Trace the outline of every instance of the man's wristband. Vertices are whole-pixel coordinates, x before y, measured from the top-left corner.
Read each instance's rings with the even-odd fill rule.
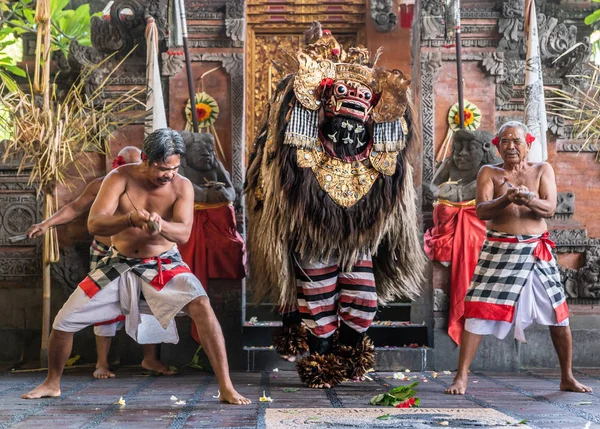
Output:
[[[130,212],[128,218],[128,223],[130,227],[135,227],[134,222],[133,224],[132,218],[133,212]]]

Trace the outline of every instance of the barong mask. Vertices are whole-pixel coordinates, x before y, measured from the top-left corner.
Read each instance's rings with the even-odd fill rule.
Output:
[[[285,132],[284,144],[297,147],[297,166],[312,169],[321,187],[338,204],[344,207],[350,207],[363,197],[381,174],[392,176],[396,170],[398,154],[405,148],[408,131],[408,124],[405,118],[408,101],[409,81],[400,70],[384,70],[374,68],[381,50],[371,59],[369,51],[361,46],[344,49],[328,31],[316,26],[314,32],[304,48],[294,56],[288,53],[288,63],[294,76],[292,84],[295,97]],[[267,145],[275,138],[272,132],[275,127],[270,127]]]

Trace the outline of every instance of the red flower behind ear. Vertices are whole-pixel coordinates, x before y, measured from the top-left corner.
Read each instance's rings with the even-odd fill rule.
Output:
[[[496,146],[498,146],[499,142],[499,137],[497,136],[492,140],[492,144]]]
[[[528,133],[525,138],[527,144],[530,145],[531,145],[533,141],[535,141],[536,137],[529,133]]]
[[[141,159],[142,161],[146,161],[148,158],[146,154],[142,153],[141,155]]]
[[[113,170],[117,168],[122,165],[125,165],[126,163],[125,158],[124,160],[123,156],[118,156],[113,160],[112,164],[112,168]]]

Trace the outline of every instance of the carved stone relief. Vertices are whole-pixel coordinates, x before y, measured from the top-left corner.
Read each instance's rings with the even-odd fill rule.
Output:
[[[155,18],[160,40],[164,39],[168,21],[167,17],[168,5],[167,0],[115,0],[110,9],[110,20],[93,16],[91,23],[91,35],[92,45],[101,52],[106,53],[118,52],[120,56],[128,54],[137,44],[139,46],[138,55],[145,55],[145,39],[144,34],[147,15]]]
[[[51,272],[53,283],[58,284],[64,291],[66,295],[70,295],[89,272],[89,243],[76,243],[74,246],[60,249],[60,257],[59,262],[51,265]]]
[[[584,254],[584,266],[577,270],[570,268],[564,268],[559,266],[562,280],[568,297],[577,300],[574,302],[584,304],[597,303],[600,298],[600,240],[587,237],[587,230],[555,230],[551,232],[551,238],[557,245],[556,249],[558,253],[580,253]]]
[[[245,37],[245,21],[244,17],[245,5],[245,0],[231,0],[226,5],[225,21],[226,31],[226,35],[232,39],[234,46],[242,48]]]
[[[424,52],[421,56],[421,112],[423,136],[423,183],[431,183],[433,179],[434,167],[434,97],[433,86],[436,74],[442,64],[441,54],[438,52]],[[426,201],[424,197],[424,204],[429,204],[433,201]]]
[[[398,18],[393,9],[393,0],[370,0],[370,13],[371,19],[378,32],[390,32],[397,26]]]
[[[33,241],[26,241],[13,244],[9,240],[10,237],[23,234],[32,224],[37,223],[40,219],[40,214],[41,206],[34,193],[27,194],[13,193],[0,193],[0,246],[24,246],[32,245]]]
[[[557,198],[557,206],[554,218],[561,219],[567,219],[572,217],[574,213],[575,205],[575,196],[573,192],[559,192]]]

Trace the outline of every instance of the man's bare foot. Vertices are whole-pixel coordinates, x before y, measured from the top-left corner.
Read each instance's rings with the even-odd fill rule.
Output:
[[[457,375],[454,380],[450,387],[447,388],[445,392],[447,394],[460,395],[464,395],[466,391],[467,383],[467,377],[461,377],[460,378],[458,374]]]
[[[22,395],[22,399],[36,399],[50,397],[60,397],[61,393],[60,387],[51,386],[45,382],[39,386],[31,391]]]
[[[94,372],[93,373],[93,377],[97,379],[102,379],[113,378],[115,377],[114,373],[111,372],[108,367],[102,366],[97,366]]]
[[[156,372],[163,375],[172,375],[176,373],[176,371],[171,370],[169,367],[160,361],[155,359],[149,359],[145,358],[140,365],[145,369]]]
[[[251,400],[248,399],[239,394],[232,386],[230,389],[226,389],[220,392],[219,400],[222,402],[231,404],[240,405],[250,404]]]
[[[560,391],[582,392],[593,392],[592,388],[584,385],[576,380],[576,379],[573,377],[561,380],[560,387]]]
[[[280,357],[284,360],[288,361],[289,362],[295,362],[296,360],[296,356],[292,355],[280,355]]]

